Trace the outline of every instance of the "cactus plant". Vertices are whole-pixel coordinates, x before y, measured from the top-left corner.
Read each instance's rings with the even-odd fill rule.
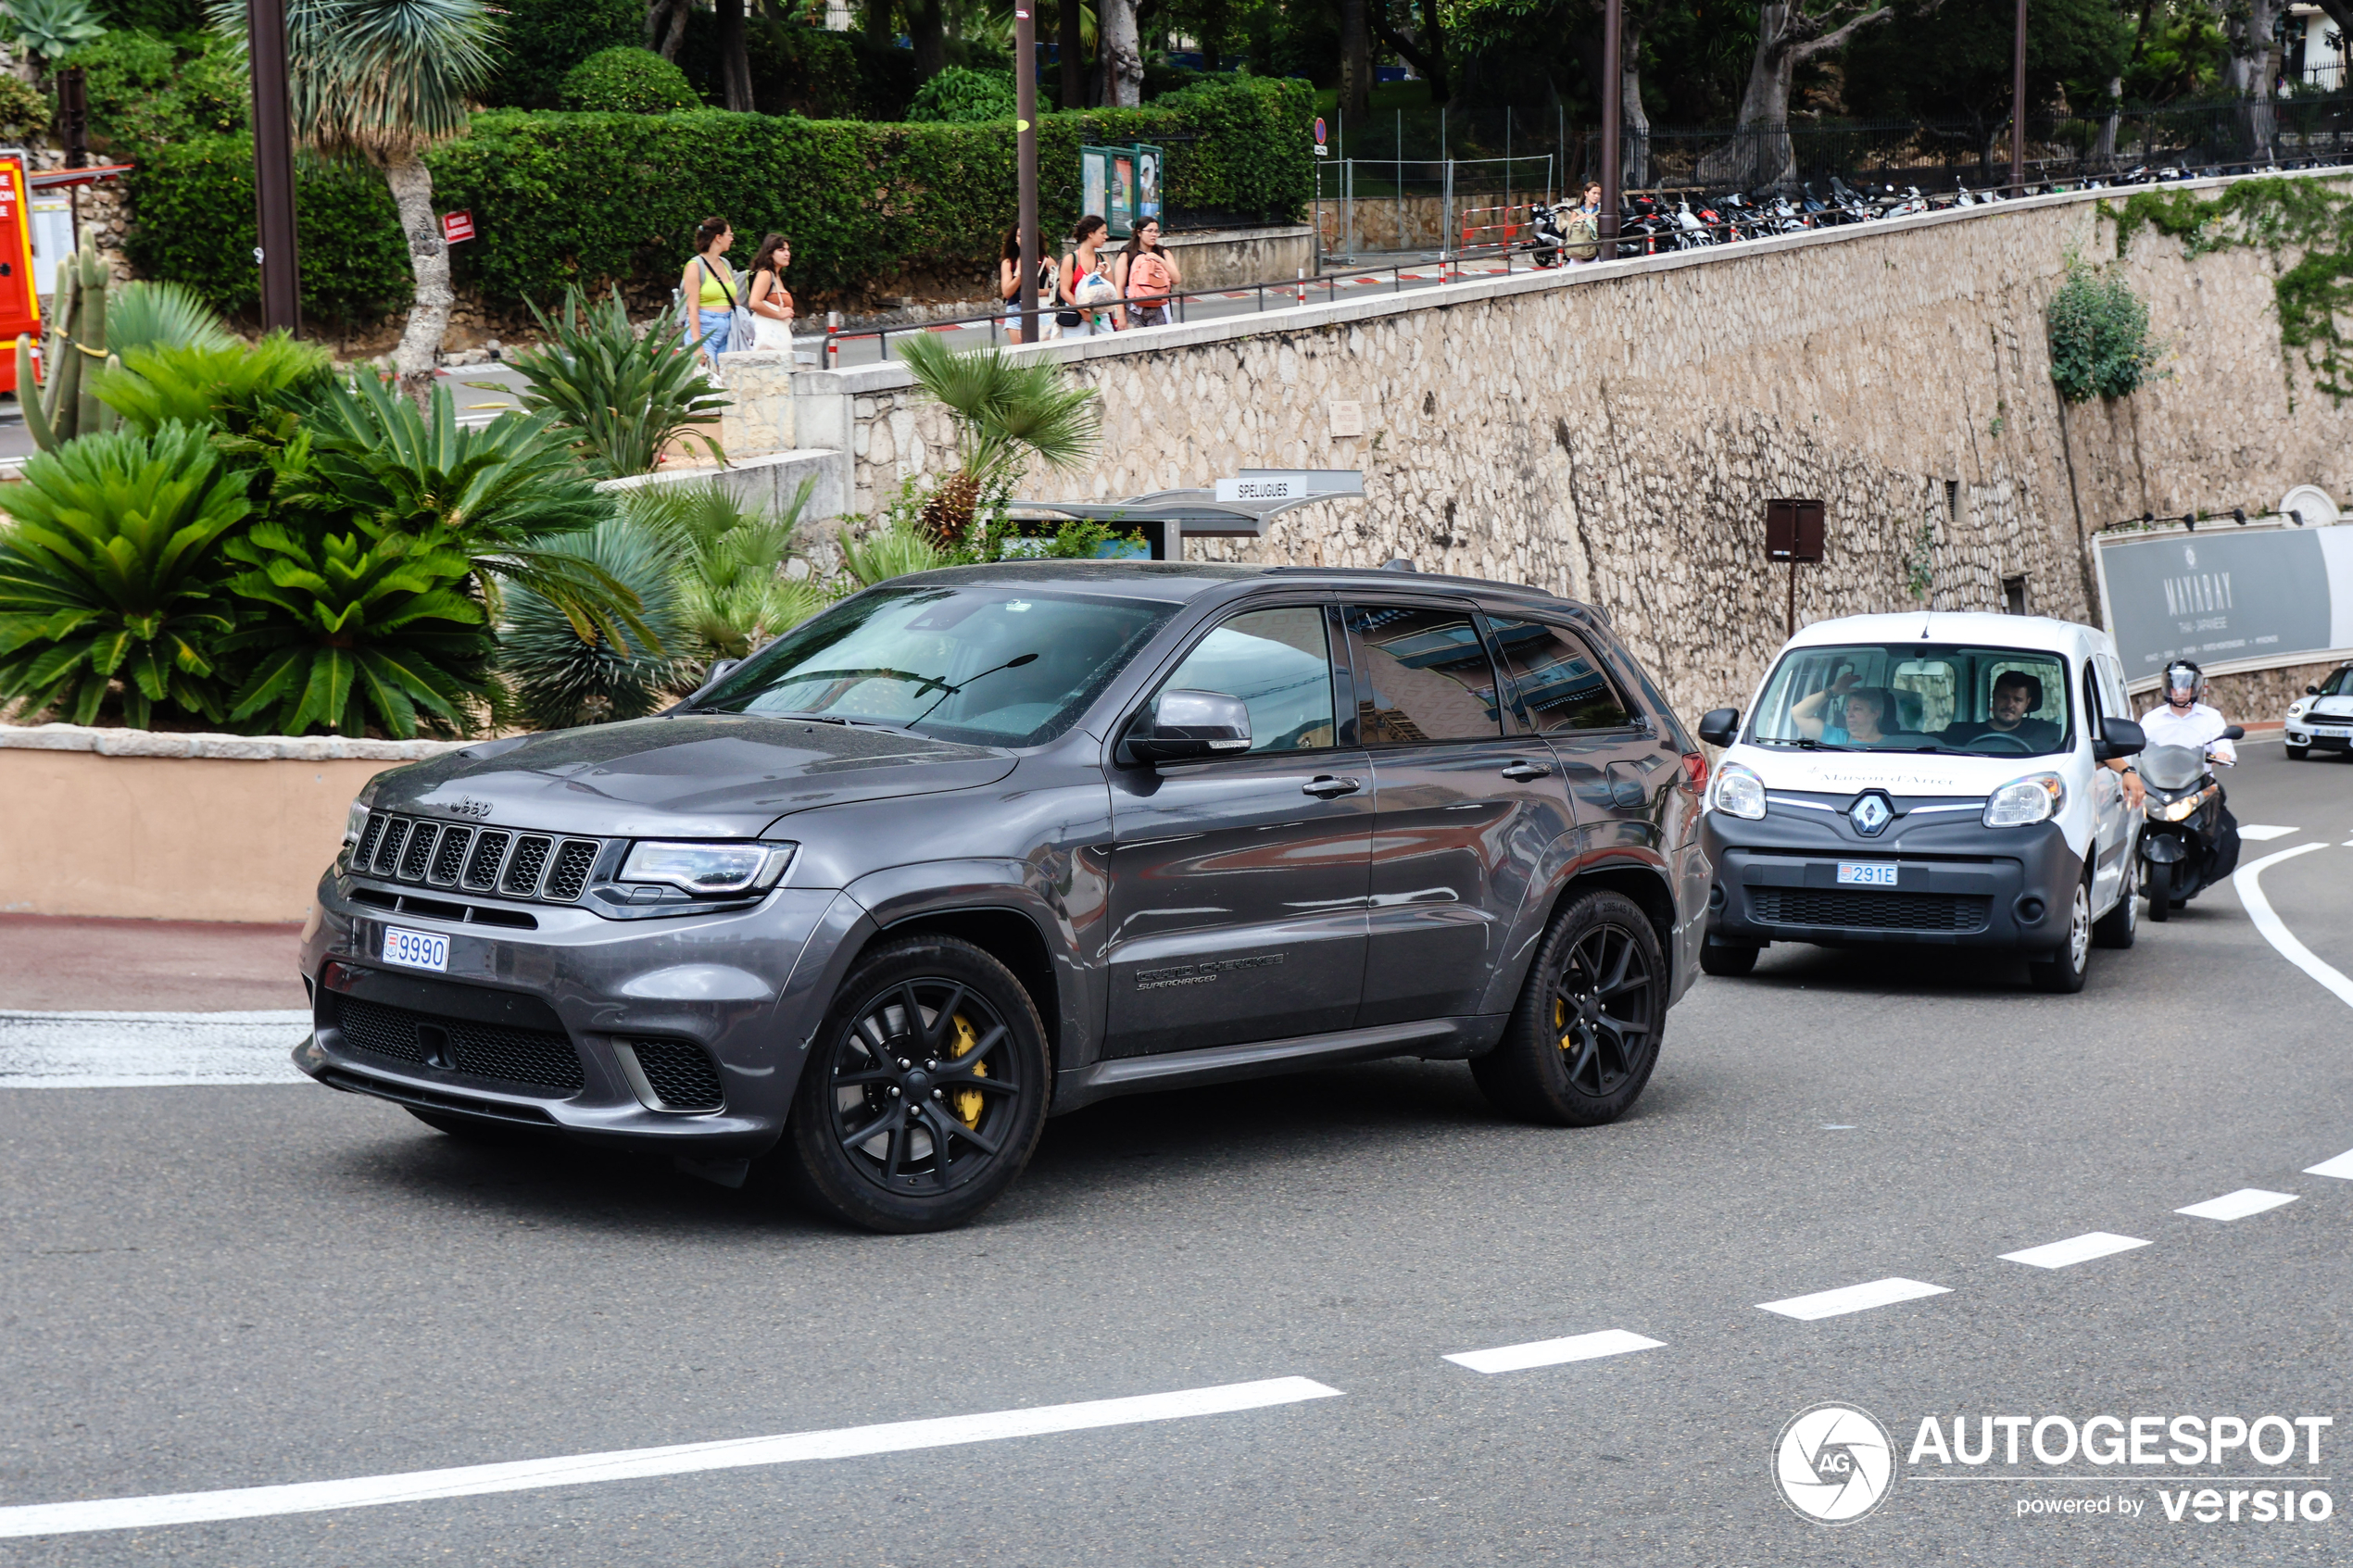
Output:
[[[113,366],[119,362],[107,356],[106,320],[109,273],[87,233],[76,256],[60,270],[42,362],[47,377],[35,395],[31,341],[29,333],[17,339],[17,385],[28,429],[43,450],[54,451],[80,435],[111,430],[117,422],[114,414],[96,396],[94,377],[85,372],[84,358]]]

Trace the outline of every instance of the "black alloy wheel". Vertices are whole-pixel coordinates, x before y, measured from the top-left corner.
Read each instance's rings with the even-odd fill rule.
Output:
[[[797,1088],[784,1173],[798,1197],[824,1212],[864,1229],[900,1234],[951,1228],[968,1222],[1008,1186],[1026,1163],[1042,1127],[1050,1080],[1043,1028],[1029,996],[1012,972],[987,952],[961,940],[925,935],[890,944],[863,958],[838,993]]]
[[[1642,909],[1619,893],[1598,891],[1577,897],[1556,914],[1532,961],[1512,1020],[1496,1049],[1472,1061],[1474,1076],[1490,1101],[1506,1114],[1558,1125],[1598,1125],[1618,1119],[1638,1099],[1655,1064],[1667,1011],[1667,971],[1658,935]]]

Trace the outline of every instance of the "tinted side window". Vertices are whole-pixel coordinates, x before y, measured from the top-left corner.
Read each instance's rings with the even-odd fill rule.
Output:
[[[1403,606],[1352,607],[1345,612],[1359,674],[1359,740],[1366,746],[1499,737],[1503,730],[1493,668],[1473,620],[1462,611]]]
[[[1213,629],[1188,655],[1161,688],[1218,692],[1241,698],[1251,713],[1252,753],[1326,748],[1335,744],[1333,687],[1325,610],[1312,606],[1263,609],[1239,615]]]
[[[1634,723],[1634,717],[1596,659],[1574,634],[1555,627],[1533,622],[1496,620],[1491,622],[1505,666],[1532,727],[1540,733],[1623,728]]]

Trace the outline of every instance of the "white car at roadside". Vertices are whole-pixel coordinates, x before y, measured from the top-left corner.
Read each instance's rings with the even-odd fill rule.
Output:
[[[1803,630],[1783,647],[1747,712],[1718,709],[1701,720],[1700,737],[1727,749],[1709,788],[1702,833],[1713,874],[1703,968],[1715,974],[1746,974],[1763,947],[1779,940],[1833,946],[1913,944],[2017,951],[2043,990],[2080,991],[2092,946],[2130,947],[2135,935],[2138,817],[2126,805],[2120,775],[2105,764],[2144,748],[2113,641],[2094,628],[2039,617],[1921,612],[1824,621]]]
[[[2353,663],[2337,667],[2317,684],[2308,684],[2305,695],[2290,704],[2285,714],[2284,751],[2290,759],[2304,759],[2314,750],[2342,752],[2353,750]]]

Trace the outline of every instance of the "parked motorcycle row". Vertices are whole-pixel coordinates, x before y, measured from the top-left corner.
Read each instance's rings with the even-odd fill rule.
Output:
[[[1713,197],[1702,194],[1628,193],[1618,225],[1622,255],[1652,255],[1728,245],[1821,228],[1862,223],[2017,199],[1998,190],[1973,191],[1958,182],[1951,192],[1925,193],[1916,184],[1866,183],[1858,188],[1833,175],[1821,192],[1809,181],[1792,192],[1768,186],[1744,195],[1738,191]],[[2254,165],[2218,166],[2144,165],[2109,176],[2027,185],[2020,194],[2032,195],[2161,183],[2234,173],[2282,173],[2341,166],[2323,159],[2310,158]],[[1580,230],[1571,231],[1581,212],[1573,203],[1534,204],[1530,209],[1532,259],[1540,269],[1579,258],[1576,247],[1592,243]]]

